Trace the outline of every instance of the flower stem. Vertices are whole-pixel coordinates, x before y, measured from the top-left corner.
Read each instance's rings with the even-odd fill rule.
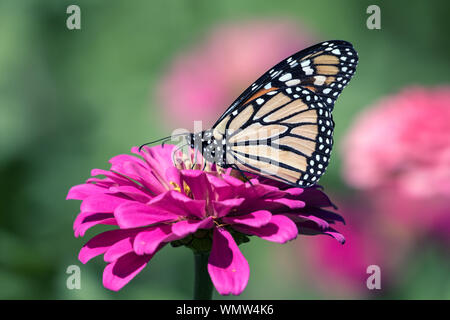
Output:
[[[213,286],[208,272],[207,267],[209,256],[209,252],[194,252],[195,264],[195,273],[194,296],[194,300],[211,300],[213,292]]]

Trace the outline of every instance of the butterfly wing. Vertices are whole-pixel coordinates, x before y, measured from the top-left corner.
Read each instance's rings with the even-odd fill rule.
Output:
[[[343,41],[327,41],[301,51],[284,60],[267,72],[254,83],[226,110],[213,127],[213,134],[218,139],[226,138],[227,148],[226,157],[227,165],[236,167],[243,171],[252,172],[293,185],[308,186],[315,184],[324,172],[328,164],[333,142],[332,138],[334,125],[331,112],[338,96],[354,74],[358,59],[357,54],[350,43]]]
[[[332,135],[334,126],[331,113],[318,95],[311,91],[297,86],[269,92],[246,104],[239,114],[227,116],[223,121],[227,121],[227,149],[226,153],[228,165],[236,166],[243,171],[256,173],[292,185],[309,186],[316,183],[327,167],[333,142]]]
[[[340,40],[332,40],[317,44],[298,52],[277,64],[271,69],[265,73],[249,87],[237,98],[217,121],[214,127],[233,111],[238,110],[247,102],[251,100],[256,99],[265,93],[275,88],[279,88],[293,86],[301,86],[309,89],[314,92],[323,99],[328,108],[332,111],[335,101],[344,87],[346,86],[353,75],[358,61],[358,56],[351,43]]]

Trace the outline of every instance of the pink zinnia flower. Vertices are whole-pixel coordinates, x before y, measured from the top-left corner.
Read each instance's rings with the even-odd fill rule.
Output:
[[[358,117],[345,142],[343,151],[344,161],[344,176],[349,184],[361,189],[380,188],[394,185],[402,193],[416,197],[427,198],[437,196],[450,196],[450,87],[427,89],[418,87],[405,89],[401,92],[393,96],[385,98],[366,110]]]
[[[350,185],[367,193],[368,197],[381,214],[386,214],[391,222],[396,221],[401,228],[409,229],[412,235],[418,231],[441,230],[448,234],[450,222],[450,87],[430,89],[418,87],[410,87],[395,95],[383,99],[362,113],[357,119],[344,142],[343,154],[344,162],[344,177]]]
[[[203,42],[188,50],[183,52],[174,60],[165,76],[161,81],[161,85],[158,90],[159,102],[169,122],[173,126],[191,129],[194,120],[203,120],[205,126],[212,125],[232,102],[255,80],[274,65],[291,54],[313,43],[309,34],[300,31],[299,25],[285,20],[279,21],[271,19],[240,22],[234,22],[222,25],[213,29]]]
[[[248,263],[238,248],[239,244],[247,241],[249,236],[257,236],[265,240],[282,243],[295,239],[298,233],[317,234],[328,234],[343,243],[343,236],[329,226],[343,218],[326,208],[334,206],[325,194],[317,188],[295,188],[259,177],[252,178],[251,184],[235,177],[230,169],[225,171],[213,165],[207,165],[205,171],[199,169],[199,164],[192,170],[193,152],[175,167],[172,161],[173,146],[157,146],[152,148],[145,147],[140,153],[136,147],[131,151],[141,157],[122,154],[110,159],[111,169],[107,171],[95,169],[90,173],[94,176],[101,175],[105,178],[92,177],[83,184],[72,187],[66,198],[82,200],[81,211],[74,223],[75,236],[83,236],[87,229],[99,224],[114,225],[115,229],[98,234],[84,245],[79,254],[80,261],[84,263],[102,253],[107,264],[103,276],[103,284],[108,289],[119,290],[141,271],[155,254],[168,243],[187,246],[197,251],[210,251],[208,269],[212,282],[220,294],[240,294],[246,287],[250,272]],[[180,152],[177,157],[184,157]]]

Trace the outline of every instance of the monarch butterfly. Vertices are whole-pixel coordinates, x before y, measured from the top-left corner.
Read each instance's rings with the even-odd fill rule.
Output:
[[[334,124],[332,114],[335,101],[354,74],[358,60],[357,53],[349,42],[337,40],[320,43],[298,52],[277,64],[258,79],[237,98],[209,130],[186,134],[187,142],[194,149],[200,151],[204,159],[223,168],[233,168],[242,173],[249,172],[292,185],[307,187],[315,184],[325,171],[329,162],[333,141]]]

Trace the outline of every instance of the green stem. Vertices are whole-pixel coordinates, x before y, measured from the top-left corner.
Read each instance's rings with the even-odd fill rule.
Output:
[[[202,253],[196,252],[198,253],[194,253],[195,263],[195,273],[194,296],[194,300],[212,300],[213,287],[207,268],[208,261],[209,257],[209,253],[200,252]]]

